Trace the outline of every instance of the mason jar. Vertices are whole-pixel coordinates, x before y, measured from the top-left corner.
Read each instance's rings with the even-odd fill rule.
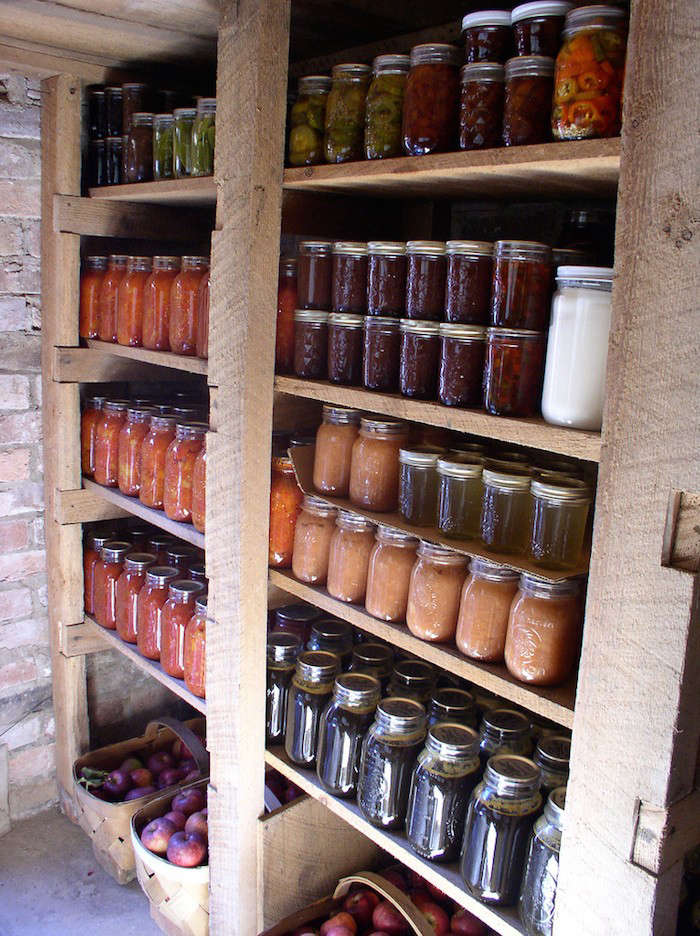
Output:
[[[285,733],[285,750],[288,757],[296,764],[305,768],[313,768],[316,762],[318,731],[322,714],[331,696],[335,679],[340,667],[340,659],[336,654],[325,651],[307,651],[300,654],[288,693],[287,715]]]
[[[301,644],[297,636],[291,633],[273,632],[267,636],[267,675],[266,698],[266,742],[276,744],[283,743],[285,735],[289,687],[293,676],[297,657],[301,649]]]
[[[335,681],[332,697],[322,715],[319,730],[316,772],[322,787],[333,796],[348,797],[356,795],[362,742],[373,719],[376,707],[381,697],[381,686],[378,679],[370,675],[355,672],[341,673]]]
[[[528,756],[532,753],[531,727],[530,721],[526,715],[514,709],[496,707],[484,713],[480,729],[480,756],[484,765],[492,755],[507,753]]]
[[[571,478],[566,480],[531,480],[530,484],[532,499],[532,522],[530,544],[530,554],[535,564],[556,569],[572,569],[580,564],[587,527],[588,516],[592,502],[592,493],[586,482]]]
[[[541,788],[544,795],[546,795],[558,787],[565,787],[568,782],[571,745],[571,737],[561,734],[546,734],[538,741],[533,758],[541,771]]]
[[[519,897],[518,911],[527,936],[552,936],[558,878],[560,850],[565,808],[566,788],[561,785],[550,793],[545,804],[544,813],[535,823],[530,840]]]

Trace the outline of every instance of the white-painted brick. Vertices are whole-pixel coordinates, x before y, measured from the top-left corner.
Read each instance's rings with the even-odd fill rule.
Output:
[[[40,145],[38,140],[15,139],[0,136],[0,178],[4,179],[27,180],[37,180],[40,176]]]
[[[23,296],[0,296],[0,331],[17,331],[32,329],[32,309]]]
[[[6,410],[22,410],[27,409],[30,405],[30,379],[28,376],[16,374],[0,374],[0,406]]]
[[[21,647],[30,647],[47,644],[49,639],[49,626],[47,617],[27,617],[20,620],[13,619],[0,623],[0,649],[15,650]]]
[[[23,106],[11,103],[7,98],[0,98],[0,135],[16,138],[34,139],[38,140],[40,136],[40,108],[35,106]]]

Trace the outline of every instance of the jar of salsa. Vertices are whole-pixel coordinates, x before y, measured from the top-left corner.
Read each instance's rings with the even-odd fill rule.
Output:
[[[106,119],[104,136],[115,136],[122,135],[123,131],[123,93],[121,85],[117,86],[108,86],[104,89],[105,97],[105,113]]]
[[[100,626],[112,630],[116,629],[117,600],[116,593],[117,582],[122,572],[124,560],[132,548],[131,542],[116,540],[110,540],[105,543],[100,552],[100,557],[95,565],[94,574],[94,591],[93,602],[95,619]]]
[[[272,474],[270,492],[269,550],[268,565],[273,568],[291,568],[292,558],[296,522],[301,509],[303,494],[297,483],[291,459],[287,456],[277,456],[272,458]]]
[[[352,447],[358,435],[360,419],[360,413],[352,409],[324,405],[321,425],[317,431],[315,445],[313,476],[314,489],[322,493],[345,498],[348,493]]]
[[[443,318],[447,267],[445,243],[429,241],[408,241],[407,249],[406,318],[413,319],[439,321]]]
[[[130,128],[127,132],[126,157],[126,173],[125,182],[130,183],[153,181],[153,127],[154,117],[153,113],[139,112],[133,114]]]
[[[420,527],[434,527],[436,523],[438,479],[436,469],[440,451],[427,448],[414,447],[409,449],[402,448],[399,453],[399,513],[410,524]]]
[[[332,69],[332,82],[326,105],[324,142],[325,162],[330,163],[338,163],[363,159],[364,153],[364,135],[366,96],[371,70],[367,64],[336,64]]]
[[[545,338],[541,331],[489,328],[487,332],[487,343],[484,376],[484,405],[487,411],[495,415],[530,417],[538,414],[544,366]]]
[[[327,311],[331,310],[332,258],[332,242],[323,240],[307,240],[299,243],[298,249],[297,276],[298,308]]]
[[[297,289],[297,260],[289,257],[280,258],[278,289],[275,354],[275,373],[288,374],[293,372],[294,354],[294,312],[299,307]]]
[[[443,323],[439,325],[440,345],[440,355],[438,389],[438,398],[445,406],[477,407],[481,405],[485,347],[486,329],[479,326]]]
[[[460,150],[484,149],[498,147],[502,142],[505,73],[502,65],[495,62],[482,61],[464,65],[460,72],[459,146]]]
[[[291,108],[289,121],[288,162],[291,167],[318,164],[324,162],[324,151],[323,140],[327,99],[331,86],[331,77],[319,75],[312,75],[298,78],[298,96]]]
[[[94,479],[96,483],[107,486],[116,487],[118,483],[119,461],[119,439],[121,430],[127,418],[128,401],[120,400],[106,400],[103,405],[100,417],[95,430],[95,448]]]
[[[297,658],[295,670],[288,693],[285,739],[285,750],[288,758],[295,763],[308,769],[315,767],[319,726],[322,714],[331,696],[333,687],[340,663],[339,657],[334,653],[326,651],[305,651]]]
[[[196,343],[195,351],[197,357],[204,359],[208,359],[208,343],[209,327],[210,305],[210,270],[207,270],[201,278],[198,290],[197,299],[197,320]]]
[[[399,451],[405,444],[408,438],[408,426],[403,422],[391,419],[379,420],[362,418],[360,432],[352,448],[349,488],[349,501],[356,506],[379,512],[395,511],[398,504],[399,463]]]
[[[102,284],[107,268],[108,258],[104,256],[89,256],[85,258],[80,283],[79,334],[81,338],[93,339],[98,337],[99,321],[99,298]]]
[[[368,389],[385,392],[394,392],[398,391],[401,337],[399,323],[396,319],[383,316],[368,316],[364,320],[363,377],[363,386]]]
[[[175,438],[170,444],[165,456],[163,506],[166,517],[179,522],[192,522],[192,494],[194,465],[196,458],[203,446],[208,426],[204,423],[191,423],[177,423]]]
[[[192,107],[176,108],[173,113],[174,120],[173,133],[173,170],[175,178],[189,177],[192,173],[192,130],[196,115],[196,108]]]
[[[505,96],[503,126],[503,141],[506,146],[535,144],[549,141],[551,137],[550,114],[549,108],[552,95],[554,68],[554,60],[548,57],[534,55],[510,58],[505,66]]]
[[[399,381],[400,390],[403,395],[420,399],[434,399],[436,395],[440,349],[439,326],[436,322],[402,319],[400,323],[401,341]]]
[[[201,449],[197,455],[194,463],[192,479],[192,522],[195,529],[201,533],[205,533],[206,513],[206,463],[207,459],[206,448],[206,436]]]
[[[327,588],[330,595],[343,602],[359,604],[364,601],[366,588],[369,557],[374,545],[374,524],[360,516],[347,511],[340,510],[336,520],[336,528],[331,538],[328,563]]]
[[[457,648],[467,657],[489,663],[500,663],[503,659],[510,606],[517,590],[520,577],[519,573],[481,558],[472,558],[470,569],[462,591],[456,635]]]
[[[556,58],[561,46],[561,35],[567,13],[572,9],[573,3],[562,0],[535,0],[517,6],[512,10],[511,18],[517,56],[528,56],[535,55]]]
[[[152,270],[152,261],[150,257],[136,257],[130,256],[128,260],[125,274],[119,285],[117,312],[117,340],[119,344],[127,346],[138,347],[142,346],[142,336],[144,293],[145,286]]]
[[[105,396],[94,396],[86,399],[81,415],[81,469],[83,476],[92,477],[94,473],[95,463],[95,447],[96,431],[103,405],[107,401]]]
[[[383,525],[379,525],[375,535],[376,543],[369,558],[365,608],[376,619],[398,623],[405,621],[410,578],[416,555],[418,540],[410,535]]]
[[[320,380],[327,378],[328,352],[328,314],[322,310],[296,310],[294,315],[295,325],[294,348],[294,372],[297,377]]]
[[[213,176],[214,166],[215,138],[216,104],[216,98],[199,97],[197,101],[196,114],[192,127],[191,150],[191,176]]]
[[[140,488],[138,494],[140,500],[145,506],[163,510],[165,466],[166,454],[170,445],[175,438],[175,430],[176,420],[174,416],[160,415],[152,413],[148,432],[142,442],[141,457]]]
[[[371,241],[368,245],[367,290],[367,315],[373,315],[399,318],[403,314],[406,298],[406,244],[401,242]]]
[[[106,533],[92,532],[86,537],[83,553],[84,595],[84,609],[87,614],[94,615],[94,601],[95,567],[100,558],[101,549],[106,543],[115,538],[114,530]]]
[[[116,630],[121,639],[128,643],[137,644],[137,605],[138,595],[144,583],[147,569],[155,563],[157,557],[151,553],[137,552],[132,552],[124,558],[123,570],[116,584]]]
[[[485,61],[504,64],[512,54],[511,13],[507,10],[483,10],[465,15],[462,20],[462,29],[465,45],[465,63]]]
[[[375,57],[372,68],[372,77],[367,94],[364,138],[366,159],[376,159],[395,157],[403,154],[401,141],[403,101],[410,62],[409,56],[397,54],[386,54]]]
[[[146,280],[143,290],[142,343],[145,349],[165,351],[170,350],[169,337],[170,307],[170,297],[172,284],[180,269],[180,258],[176,256],[154,256],[151,273]]]
[[[453,45],[428,43],[412,47],[410,55],[410,69],[407,81],[404,100],[402,132],[404,153],[414,156],[449,151],[456,147],[458,106],[459,98],[459,50]]]
[[[161,648],[160,661],[164,671],[169,675],[180,679],[184,679],[185,630],[195,611],[195,599],[203,590],[203,586],[199,583],[190,580],[176,579],[169,585],[168,598],[162,608],[161,631]]]
[[[289,688],[295,669],[296,661],[302,646],[300,640],[295,634],[276,631],[267,635],[266,712],[266,743],[271,744],[279,744],[284,742]]]
[[[481,507],[483,495],[482,476],[482,464],[472,456],[455,454],[450,457],[439,458],[437,465],[438,481],[438,515],[437,526],[446,537],[458,539],[475,539],[479,538]]]
[[[341,313],[331,313],[328,317],[328,379],[334,383],[357,386],[361,384],[362,372],[363,332],[364,315],[360,315]]]
[[[453,639],[456,630],[461,590],[466,574],[468,557],[451,549],[421,541],[411,576],[406,616],[406,623],[410,632],[419,639],[434,642],[443,642]]]
[[[148,407],[139,406],[127,408],[127,419],[120,432],[119,439],[118,484],[120,492],[131,497],[138,497],[140,488],[142,443],[149,431],[150,422],[153,411]]]
[[[336,509],[320,499],[309,495],[303,498],[302,508],[296,522],[292,560],[292,571],[296,579],[310,585],[321,586],[325,584],[327,576],[331,539],[335,531]]]
[[[146,574],[145,581],[139,593],[137,601],[137,647],[140,654],[147,659],[159,661],[161,651],[162,609],[168,597],[169,584],[179,577],[178,570],[162,565],[148,567]]]
[[[117,344],[118,288],[126,272],[128,257],[124,255],[110,255],[107,268],[99,292],[98,335],[99,340]]]
[[[542,331],[548,326],[552,286],[551,251],[546,245],[535,242],[519,241],[496,241],[491,297],[491,324],[498,328],[523,329]]]
[[[200,698],[206,698],[205,687],[206,663],[206,630],[207,596],[198,595],[195,599],[195,612],[186,625],[184,639],[184,679],[186,687],[195,695]]]
[[[586,482],[573,478],[541,478],[531,480],[532,508],[532,523],[530,543],[530,554],[535,564],[558,569],[573,569],[580,563],[592,499],[592,493]]]
[[[367,267],[368,249],[366,243],[339,241],[333,243],[332,254],[331,306],[333,311],[361,315],[365,315],[367,302]]]
[[[201,279],[210,266],[208,258],[200,256],[182,256],[182,269],[172,282],[170,301],[169,342],[171,351],[179,354],[195,356],[196,352],[196,341],[198,321],[198,292]]]
[[[484,325],[488,323],[489,315],[493,262],[493,244],[488,242],[470,241],[448,241],[446,245],[447,263],[444,307],[446,322],[463,324]]]
[[[483,469],[484,492],[481,515],[481,540],[488,548],[496,552],[522,554],[526,551],[529,540],[531,522],[530,475]]]

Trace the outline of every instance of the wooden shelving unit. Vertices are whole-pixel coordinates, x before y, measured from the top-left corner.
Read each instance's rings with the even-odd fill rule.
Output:
[[[191,207],[216,206],[216,183],[212,177],[195,177],[144,183],[136,183],[102,187],[89,189],[90,198],[108,201],[122,201],[132,203],[165,204]]]
[[[103,354],[109,354],[126,358],[133,361],[171,368],[193,374],[207,375],[207,361],[196,357],[181,355],[166,351],[153,351],[143,348],[133,348],[101,341],[94,339],[88,339],[87,347]]]

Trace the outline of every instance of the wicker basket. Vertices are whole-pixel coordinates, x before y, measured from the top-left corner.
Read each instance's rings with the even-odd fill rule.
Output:
[[[73,768],[73,795],[78,823],[91,839],[95,858],[104,870],[120,884],[125,884],[134,879],[136,872],[130,833],[130,821],[135,812],[146,804],[162,796],[167,791],[160,791],[128,802],[110,803],[93,796],[78,780],[82,768],[110,769],[139,750],[148,755],[167,748],[178,738],[189,748],[204,778],[209,774],[209,757],[194,732],[203,733],[206,723],[202,717],[183,723],[167,717],[149,723],[143,736],[114,744],[86,754],[76,761]],[[172,796],[182,784],[169,788]]]
[[[209,936],[209,866],[205,865],[193,868],[178,867],[151,852],[141,843],[140,834],[144,826],[153,819],[163,815],[168,811],[170,802],[174,794],[169,793],[140,808],[131,819],[131,837],[138,881],[149,900],[151,917],[168,936]],[[186,787],[206,790],[207,780],[189,783]]]

